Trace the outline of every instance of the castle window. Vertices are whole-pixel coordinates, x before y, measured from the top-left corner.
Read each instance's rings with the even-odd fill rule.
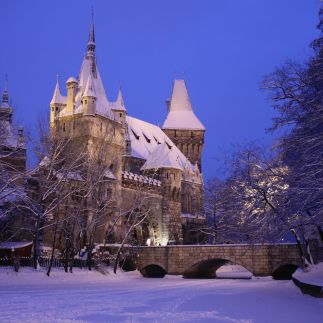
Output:
[[[85,104],[87,104],[87,100],[85,100]]]
[[[63,123],[63,132],[65,132],[66,128],[65,127],[65,123]]]
[[[191,131],[191,136],[193,139],[193,131]]]
[[[100,124],[100,130],[102,133],[102,121]]]
[[[75,128],[75,121],[73,121],[73,131]]]
[[[174,134],[174,136],[177,137],[177,131],[175,129]]]
[[[119,113],[119,116],[122,117],[122,113]]]

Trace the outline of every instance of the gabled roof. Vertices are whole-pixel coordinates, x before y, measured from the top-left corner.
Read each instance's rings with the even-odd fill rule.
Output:
[[[174,84],[173,89],[172,96],[168,104],[168,114],[165,121],[164,120],[163,129],[172,129],[195,130],[205,130],[205,128],[193,111],[192,105],[189,97],[185,82],[184,80],[174,80]]]
[[[177,147],[162,130],[157,126],[147,122],[128,116],[127,115],[126,119],[128,126],[128,132],[131,144],[131,156],[147,160],[150,158],[151,154],[162,153],[162,150],[156,150],[156,148],[162,145],[167,147],[171,147],[172,152],[172,156],[175,155],[178,160],[179,167],[183,170],[188,162],[193,172],[193,166],[184,155]]]
[[[178,155],[178,151],[175,146],[171,147],[165,142],[164,143],[157,145],[157,146],[154,150],[149,156],[144,164],[141,169],[143,170],[154,169],[156,170],[162,168],[173,168],[183,170],[180,160],[180,156]]]

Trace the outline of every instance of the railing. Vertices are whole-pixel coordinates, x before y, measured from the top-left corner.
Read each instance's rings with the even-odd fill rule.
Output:
[[[16,267],[14,266],[23,267],[32,267],[33,265],[33,258],[31,257],[23,257],[9,258],[3,257],[5,258],[0,258],[0,267]],[[84,268],[88,267],[89,263],[88,260],[78,259],[53,258],[52,267],[57,268],[63,267],[67,265],[69,266],[72,265],[72,267],[80,268]],[[40,257],[39,256],[38,261],[39,266],[48,268],[50,263],[50,258],[48,257]],[[96,265],[95,264],[93,260],[91,262],[91,266],[92,266]]]

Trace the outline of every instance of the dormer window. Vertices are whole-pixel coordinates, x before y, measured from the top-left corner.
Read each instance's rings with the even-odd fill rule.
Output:
[[[145,134],[144,132],[143,134],[144,138],[146,139],[147,143],[150,143],[151,141]]]
[[[131,129],[132,132],[134,136],[138,141],[140,137],[140,136],[137,135],[133,129]]]

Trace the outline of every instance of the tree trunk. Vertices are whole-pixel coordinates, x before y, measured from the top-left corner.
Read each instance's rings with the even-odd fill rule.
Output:
[[[52,248],[51,256],[49,266],[47,272],[47,276],[50,276],[51,269],[53,264],[54,254],[54,253],[56,242],[57,231],[58,227],[59,216],[57,213],[57,217],[54,230],[54,235],[53,239]]]

